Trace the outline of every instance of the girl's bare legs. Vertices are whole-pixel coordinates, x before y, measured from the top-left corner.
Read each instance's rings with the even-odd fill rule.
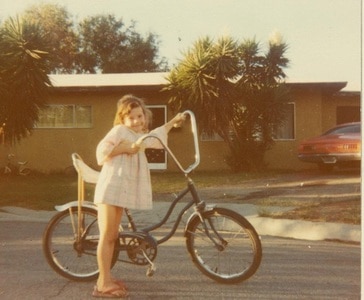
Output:
[[[99,269],[99,277],[97,281],[97,287],[98,291],[105,292],[110,290],[114,290],[119,287],[122,295],[122,289],[118,283],[116,283],[111,274],[111,262],[115,244],[118,234],[119,227],[123,210],[121,207],[103,204],[98,204],[98,222],[100,234],[100,238],[97,250],[97,258]]]

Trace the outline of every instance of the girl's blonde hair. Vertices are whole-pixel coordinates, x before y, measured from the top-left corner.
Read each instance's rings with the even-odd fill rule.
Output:
[[[131,110],[138,107],[141,107],[145,116],[145,125],[144,132],[148,132],[149,131],[149,127],[151,124],[152,116],[152,112],[146,106],[143,100],[133,95],[124,95],[121,99],[118,100],[117,105],[117,109],[116,114],[114,120],[114,126],[118,125],[123,124],[123,120],[126,116],[130,114]]]

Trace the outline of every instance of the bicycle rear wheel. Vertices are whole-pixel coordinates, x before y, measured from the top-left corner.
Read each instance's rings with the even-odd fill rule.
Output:
[[[188,225],[186,235],[186,245],[193,262],[201,272],[217,282],[224,283],[235,283],[243,281],[252,276],[257,270],[261,262],[262,254],[262,249],[259,237],[252,225],[241,215],[228,209],[222,208],[214,208],[213,210],[204,212],[203,217],[209,233],[210,238],[206,233],[200,218],[196,216]],[[215,240],[215,244],[211,239]]]
[[[48,263],[54,271],[66,278],[77,281],[88,281],[96,279],[99,274],[96,254],[99,237],[99,231],[97,221],[97,211],[89,208],[83,207],[81,211],[81,239],[77,242],[78,207],[71,207],[69,210],[63,211],[57,214],[51,219],[46,228],[43,235],[43,251]],[[112,267],[115,263],[119,253],[115,250],[112,262]]]

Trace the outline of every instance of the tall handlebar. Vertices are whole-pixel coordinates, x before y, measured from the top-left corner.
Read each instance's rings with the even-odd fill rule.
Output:
[[[185,174],[187,175],[188,174],[198,166],[200,162],[200,154],[198,140],[198,134],[196,120],[195,116],[193,112],[189,110],[187,110],[182,113],[184,115],[189,115],[190,117],[191,129],[193,136],[194,147],[195,153],[195,161],[189,166],[185,169],[183,168],[181,164],[167,145],[157,136],[153,134],[146,134],[142,136],[137,140],[135,144],[140,146],[142,142],[147,138],[156,138],[161,143],[163,147],[172,158],[175,162],[180,170]]]

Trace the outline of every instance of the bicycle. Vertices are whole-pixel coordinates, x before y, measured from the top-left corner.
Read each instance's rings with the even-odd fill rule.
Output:
[[[13,158],[14,160],[15,156],[14,154],[8,154],[7,159],[8,161],[5,167],[4,168],[4,174],[7,175],[13,174],[25,176],[29,175],[31,172],[30,168],[26,167],[26,166],[28,163],[28,161],[18,161],[17,164],[13,163]]]
[[[220,283],[238,283],[250,278],[257,270],[261,262],[262,256],[262,248],[260,239],[254,227],[241,215],[229,209],[206,204],[199,196],[195,185],[189,174],[199,165],[200,158],[195,117],[190,110],[183,113],[189,115],[195,150],[195,161],[185,170],[169,148],[160,141],[167,152],[173,159],[187,180],[187,187],[176,196],[162,220],[139,231],[129,210],[124,209],[129,225],[126,231],[121,225],[117,244],[114,251],[112,266],[118,261],[139,265],[148,266],[146,276],[152,276],[156,269],[154,261],[157,256],[157,250],[159,245],[167,241],[175,234],[183,216],[192,206],[195,210],[189,217],[184,230],[187,249],[194,264],[203,274]],[[84,182],[96,183],[99,173],[85,164],[79,155],[75,153],[71,155],[79,176],[78,200],[55,207],[59,212],[49,222],[44,232],[43,239],[43,250],[48,263],[54,271],[66,278],[77,281],[87,281],[96,279],[98,275],[98,265],[95,257],[98,240],[97,209],[93,203],[84,200]],[[191,194],[192,198],[180,211],[171,229],[161,237],[157,239],[151,233],[166,224],[177,205],[187,194]],[[146,138],[158,138],[147,133],[136,142],[140,143]]]

